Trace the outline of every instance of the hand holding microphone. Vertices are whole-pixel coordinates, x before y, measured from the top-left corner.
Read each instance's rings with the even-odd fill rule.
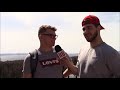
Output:
[[[66,54],[62,48],[58,45],[55,46],[55,51],[56,51],[59,58],[62,59],[67,56],[66,55]]]
[[[69,57],[59,45],[56,45],[55,47],[55,51],[56,51],[59,58],[60,59],[62,59],[70,71],[71,73],[72,71],[72,73],[77,75],[78,73],[78,68],[71,62],[71,58],[69,58]]]

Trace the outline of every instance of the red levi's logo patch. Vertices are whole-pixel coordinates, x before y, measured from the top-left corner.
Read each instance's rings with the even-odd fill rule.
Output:
[[[44,67],[46,66],[59,65],[60,63],[60,61],[59,60],[55,58],[50,58],[52,59],[48,59],[40,61],[39,60],[40,64]]]

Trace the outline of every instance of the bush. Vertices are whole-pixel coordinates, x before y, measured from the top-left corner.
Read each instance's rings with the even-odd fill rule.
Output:
[[[18,60],[14,61],[10,61],[0,62],[0,78],[21,78],[22,76],[22,68],[23,60]]]

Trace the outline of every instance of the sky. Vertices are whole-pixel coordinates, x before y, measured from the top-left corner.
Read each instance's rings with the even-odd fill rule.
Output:
[[[57,28],[56,35],[57,33],[58,37],[56,40],[56,44],[54,45],[59,45],[68,53],[78,53],[81,47],[85,45],[89,44],[89,42],[87,42],[83,35],[82,27],[81,23],[84,17],[91,14],[92,15],[96,15],[100,20],[101,25],[106,29],[102,30],[101,29],[101,34],[102,40],[114,48],[118,51],[120,51],[120,12],[0,12],[0,37],[0,52],[3,53],[27,53],[34,50],[35,49],[39,48],[40,45],[39,40],[37,35],[39,27],[42,25],[46,25],[45,24],[53,26]]]

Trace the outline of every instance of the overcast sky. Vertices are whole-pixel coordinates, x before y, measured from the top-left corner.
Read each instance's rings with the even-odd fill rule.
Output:
[[[110,45],[117,50],[120,51],[120,12],[0,12],[0,19],[1,41],[1,53],[27,53],[35,49],[39,48],[39,41],[37,35],[38,30],[40,26],[44,24],[48,24],[57,28],[56,35],[57,33],[58,37],[56,40],[56,45],[58,44],[68,53],[78,53],[81,47],[85,45],[90,44],[84,39],[81,23],[82,21],[85,16],[90,14],[95,15],[98,17],[99,17],[101,24],[105,29],[106,30],[101,30],[101,36],[104,42],[105,42]]]

